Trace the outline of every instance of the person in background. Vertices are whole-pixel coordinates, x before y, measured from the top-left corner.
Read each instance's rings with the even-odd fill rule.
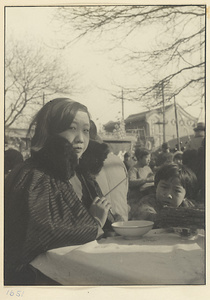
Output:
[[[186,150],[186,146],[183,146],[183,144],[181,140],[178,146],[178,143],[176,144],[174,149],[171,150],[172,153],[174,153],[178,151],[180,151],[184,152]]]
[[[199,150],[193,149],[189,149],[183,152],[183,164],[190,168],[196,175],[198,180],[198,189],[197,202],[202,206],[206,205],[205,204],[205,139],[204,137],[201,143],[201,147],[197,149]]]
[[[172,162],[173,160],[173,156],[171,152],[170,154],[170,147],[168,143],[166,142],[162,144],[162,150],[158,155],[156,159],[156,167],[159,167],[166,163],[167,164]]]
[[[151,152],[151,157],[150,164],[149,165],[153,173],[155,173],[156,167],[156,157],[157,157],[155,152]]]
[[[103,166],[100,171],[95,177],[95,181],[96,180],[104,196],[109,193],[106,198],[111,205],[111,209],[113,216],[114,214],[115,221],[128,221],[128,210],[129,208],[127,202],[128,184],[128,180],[127,171],[125,166],[122,160],[116,155],[110,152],[104,162]],[[97,141],[102,142],[101,138],[97,135],[97,128],[93,121],[90,130],[90,139]],[[106,228],[108,232],[112,231],[112,228],[106,224],[107,226]],[[112,189],[111,193],[108,192]]]
[[[130,166],[129,165],[129,161],[131,157],[131,156],[127,151],[124,155],[124,160],[123,161],[127,170],[128,170]]]
[[[104,161],[104,165],[100,172],[96,177],[96,180],[105,196],[108,192],[109,193],[106,197],[111,204],[112,212],[115,216],[115,221],[128,221],[128,211],[129,209],[127,201],[128,185],[128,180],[127,171],[124,164],[120,158],[116,155],[112,153],[109,153],[107,159]],[[110,189],[113,191],[109,194]],[[113,187],[118,186],[115,188]]]
[[[150,151],[144,148],[137,148],[135,151],[135,155],[137,159],[137,163],[132,167],[128,170],[129,184],[128,203],[131,208],[136,202],[139,203],[139,202],[143,196],[149,193],[153,190],[154,186],[154,176],[152,171],[150,167],[149,168],[150,160]]]
[[[201,146],[198,150],[197,154],[198,160],[197,165],[197,169],[196,173],[198,181],[198,187],[197,202],[198,202],[200,206],[204,207],[205,205],[205,185],[206,181],[205,178],[205,158],[206,160],[205,153],[205,138],[204,138]]]
[[[132,187],[136,188],[136,187],[141,191],[145,190],[146,188],[151,186],[152,184],[153,186],[154,178],[153,173],[150,167],[149,167],[151,156],[150,151],[145,148],[137,148],[135,151],[135,156],[137,160],[137,162],[134,166],[130,168],[128,172],[129,178],[129,187],[132,188]]]
[[[195,174],[188,168],[183,165],[171,164],[165,164],[158,170],[155,176],[155,188],[156,190],[154,194],[146,195],[141,201],[141,202],[133,206],[129,214],[129,219],[140,219],[153,221],[157,220],[161,211],[165,207],[171,207],[175,208],[180,207],[194,207],[195,205],[194,199],[196,194],[197,179]]]
[[[189,149],[184,151],[182,157],[182,161],[183,165],[187,166],[189,168],[196,174],[198,165],[199,164],[198,155],[198,151],[195,149]]]
[[[19,164],[23,162],[23,155],[18,150],[10,148],[11,149],[7,149],[4,153],[4,175],[6,176]]]
[[[198,126],[194,128],[195,135],[194,136],[188,143],[186,146],[186,150],[193,150],[191,149],[197,150],[201,147],[203,139],[204,139],[205,135],[205,123],[201,122],[200,122],[196,125]]]
[[[132,156],[130,152],[126,152],[124,155],[124,159],[123,161],[127,170],[127,172],[130,168],[131,167],[135,165],[136,163],[136,158]]]
[[[111,206],[90,174],[99,172],[108,153],[107,145],[90,141],[89,135],[90,127],[90,114],[85,106],[68,98],[57,98],[45,104],[37,114],[29,127],[29,132],[34,128],[34,133],[31,143],[31,157],[11,171],[5,182],[5,218],[4,269],[4,281],[6,285],[22,285],[35,284],[34,272],[30,267],[30,262],[37,256],[51,249],[67,246],[83,244],[96,239],[103,234],[103,228],[107,220]],[[78,185],[74,185],[70,180],[76,175]]]
[[[176,151],[173,155],[173,162],[179,165],[183,164],[182,163],[182,160],[183,152],[181,151]]]

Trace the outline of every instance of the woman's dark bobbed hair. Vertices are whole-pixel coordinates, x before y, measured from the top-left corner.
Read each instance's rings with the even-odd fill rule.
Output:
[[[31,150],[38,151],[43,148],[44,145],[48,138],[60,133],[68,129],[74,119],[77,112],[82,111],[86,112],[90,119],[90,115],[87,109],[87,107],[80,103],[75,101],[68,98],[57,98],[50,101],[43,106],[35,116],[29,127],[28,134],[29,136],[34,128],[34,133],[33,137],[31,141]]]

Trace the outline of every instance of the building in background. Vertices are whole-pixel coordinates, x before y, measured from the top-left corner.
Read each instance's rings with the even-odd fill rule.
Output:
[[[163,140],[163,107],[154,109],[140,113],[130,115],[125,121],[125,129],[127,133],[133,134],[137,136],[139,143],[144,145],[149,144],[153,148],[160,147],[164,141]],[[177,117],[178,123],[179,137],[189,137],[194,134],[194,130],[193,130],[197,123],[197,118],[192,116],[184,110],[181,106],[177,104]],[[165,141],[169,141],[177,138],[177,132],[175,114],[174,105],[172,104],[165,107]]]
[[[147,148],[150,150],[160,147],[163,142],[163,109],[162,108],[152,109],[152,110],[130,115],[123,123],[119,121],[117,122],[111,121],[104,125],[104,131],[98,133],[104,141],[109,144],[110,148],[113,153],[118,155],[119,153],[132,152],[136,146],[142,146]],[[6,129],[5,127],[5,148],[13,147],[23,153],[24,157],[28,155],[30,139],[27,135],[27,129],[13,128]],[[196,126],[198,120],[185,111],[181,106],[177,104],[177,113],[179,136],[183,145],[189,140],[191,136],[194,136],[194,129]],[[165,140],[170,142],[170,147],[173,148],[177,142],[177,132],[175,116],[174,105],[172,104],[165,107]]]

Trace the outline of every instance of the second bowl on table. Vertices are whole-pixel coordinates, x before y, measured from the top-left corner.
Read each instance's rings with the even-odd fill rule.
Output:
[[[137,239],[139,238],[151,230],[155,222],[143,220],[130,220],[132,221],[128,221],[118,222],[112,223],[112,226],[115,232],[120,235],[124,237],[126,239]]]

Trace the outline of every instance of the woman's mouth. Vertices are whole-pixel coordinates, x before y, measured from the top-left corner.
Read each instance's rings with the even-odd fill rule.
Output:
[[[83,150],[83,148],[81,147],[74,147],[75,152],[77,153],[81,153]]]

